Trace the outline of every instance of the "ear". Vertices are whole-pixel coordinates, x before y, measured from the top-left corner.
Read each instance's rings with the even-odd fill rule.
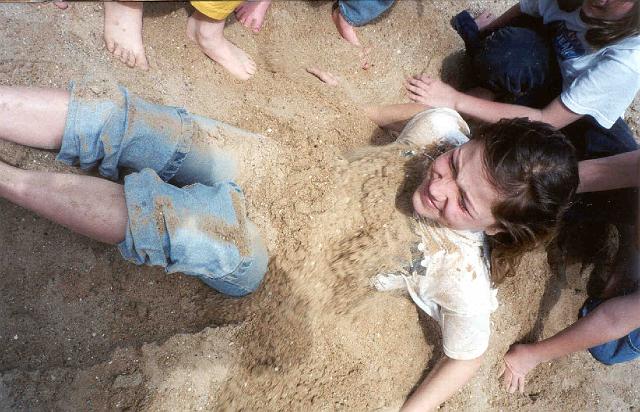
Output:
[[[495,224],[488,227],[484,230],[485,234],[492,236],[505,231],[504,228],[503,228],[496,224]]]

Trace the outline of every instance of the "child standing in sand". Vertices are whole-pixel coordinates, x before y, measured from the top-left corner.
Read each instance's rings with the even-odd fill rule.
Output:
[[[226,18],[238,7],[244,2],[240,0],[230,0],[226,1],[194,1],[190,3],[197,10],[188,18],[187,27],[187,35],[189,39],[197,43],[207,56],[222,66],[235,77],[241,80],[246,80],[253,76],[256,70],[255,62],[243,51],[224,37],[224,30]],[[143,2],[104,2],[105,11],[104,36],[107,49],[129,67],[136,67],[146,70],[148,66],[142,39],[142,26]]]
[[[440,324],[445,354],[403,406],[403,411],[421,411],[434,409],[451,396],[471,378],[482,364],[482,356],[488,347],[490,334],[490,315],[497,305],[495,286],[499,281],[498,275],[491,276],[486,242],[490,240],[512,254],[537,244],[552,234],[578,185],[578,168],[574,150],[561,133],[542,123],[517,119],[505,120],[480,128],[472,140],[468,140],[469,129],[460,116],[451,109],[435,109],[422,112],[419,106],[410,104],[368,108],[366,114],[380,126],[396,125],[418,112],[398,137],[398,143],[407,145],[408,152],[418,152],[428,146],[443,144],[453,148],[432,161],[412,198],[413,208],[419,219],[417,232],[421,239],[419,246],[420,258],[404,273],[381,274],[375,277],[374,286],[380,290],[406,288],[416,304]]]

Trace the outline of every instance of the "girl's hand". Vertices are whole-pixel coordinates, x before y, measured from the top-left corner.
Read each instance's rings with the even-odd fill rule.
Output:
[[[424,75],[418,75],[407,78],[404,84],[409,96],[410,100],[424,105],[428,107],[445,107],[455,109],[457,97],[459,93],[452,87],[437,79]]]
[[[534,355],[531,349],[532,345],[522,344],[516,344],[511,346],[509,350],[504,357],[504,363],[499,374],[503,379],[503,386],[509,393],[513,393],[518,389],[520,393],[524,393],[525,375],[540,363]]]

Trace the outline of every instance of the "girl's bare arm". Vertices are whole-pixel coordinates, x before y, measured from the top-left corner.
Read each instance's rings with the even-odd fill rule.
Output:
[[[449,398],[460,388],[470,380],[482,364],[483,356],[470,360],[458,360],[444,356],[436,365],[416,390],[405,403],[401,410],[402,412],[425,411],[435,410],[441,404]]]

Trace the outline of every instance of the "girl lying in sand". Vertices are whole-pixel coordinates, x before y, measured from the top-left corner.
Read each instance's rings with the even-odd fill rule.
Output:
[[[102,175],[115,180],[123,168],[133,169],[122,185],[91,176],[22,170],[0,162],[0,196],[91,238],[118,246],[123,256],[134,263],[160,265],[170,272],[181,272],[195,276],[222,293],[241,297],[257,288],[266,270],[266,251],[253,224],[247,219],[242,191],[232,180],[255,184],[256,165],[264,163],[271,173],[278,173],[265,159],[278,157],[272,142],[216,121],[189,114],[183,109],[152,104],[130,94],[126,89],[108,84],[73,86],[71,91],[0,87],[0,137],[11,142],[47,149],[59,149],[58,160],[86,168],[97,166]],[[428,145],[443,143],[456,147],[435,159],[412,198],[415,211],[424,221],[420,228],[423,255],[422,266],[406,276],[378,276],[375,284],[383,290],[406,286],[419,306],[441,323],[446,356],[409,399],[405,408],[436,408],[477,371],[489,339],[489,315],[496,305],[484,247],[485,234],[502,246],[517,250],[540,241],[551,233],[578,185],[577,164],[572,146],[560,134],[543,124],[517,119],[500,122],[480,130],[475,140],[467,140],[468,127],[455,112],[443,108],[420,113],[409,123],[396,144],[406,146],[408,152],[416,152]],[[416,112],[401,105],[368,112],[379,125],[406,120]],[[250,157],[260,151],[260,161]],[[243,164],[251,177],[239,170]]]
[[[511,256],[544,240],[552,234],[578,185],[578,169],[574,150],[562,134],[546,124],[519,119],[504,120],[480,128],[472,140],[468,140],[469,127],[455,111],[441,108],[419,112],[408,123],[398,138],[398,143],[420,148],[444,143],[454,147],[432,161],[412,198],[413,207],[418,217],[417,231],[421,241],[418,247],[422,256],[405,273],[381,274],[375,277],[374,286],[379,290],[406,288],[416,304],[440,324],[445,356],[433,369],[404,405],[403,410],[430,410],[436,408],[469,380],[481,365],[482,355],[488,347],[490,332],[490,314],[497,306],[495,286],[500,280],[495,267],[490,270],[487,242],[492,243]],[[368,108],[368,115],[380,126],[394,125],[406,120],[420,109],[413,104]]]

